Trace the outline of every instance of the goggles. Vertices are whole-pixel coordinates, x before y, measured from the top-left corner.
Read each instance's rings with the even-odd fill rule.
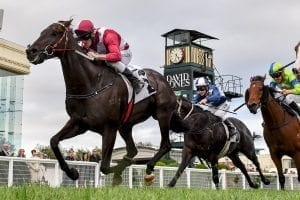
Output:
[[[76,33],[77,35],[77,40],[81,41],[82,40],[87,40],[91,38],[91,32],[80,32]]]
[[[198,86],[197,89],[197,91],[203,91],[207,90],[207,87],[205,86]]]
[[[282,71],[277,71],[279,72],[275,72],[269,75],[273,78],[278,78],[282,75]]]

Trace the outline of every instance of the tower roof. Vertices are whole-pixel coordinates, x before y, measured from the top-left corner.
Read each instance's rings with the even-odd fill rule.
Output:
[[[205,34],[195,30],[181,29],[174,29],[170,31],[161,35],[162,37],[166,37],[172,39],[173,39],[174,34],[175,35],[189,32],[190,33],[191,41],[192,41],[203,38],[208,39],[217,39],[218,41],[218,38]]]

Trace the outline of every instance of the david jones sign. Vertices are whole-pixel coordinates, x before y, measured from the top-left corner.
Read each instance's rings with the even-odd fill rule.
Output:
[[[170,85],[173,90],[188,90],[192,89],[191,78],[191,76],[190,71],[179,71],[181,72],[176,71],[178,72],[165,73],[165,76]]]

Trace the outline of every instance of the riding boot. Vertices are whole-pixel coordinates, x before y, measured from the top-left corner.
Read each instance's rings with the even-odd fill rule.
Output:
[[[232,122],[227,119],[225,119],[224,122],[227,127],[228,127],[229,133],[229,138],[236,134],[237,134],[237,130],[235,126],[234,126]]]
[[[293,101],[293,103],[292,101],[289,105],[300,117],[300,110],[297,104]]]
[[[144,85],[145,84],[136,77],[134,75],[127,67],[123,73],[128,79],[131,83],[134,89],[137,94],[140,92]]]

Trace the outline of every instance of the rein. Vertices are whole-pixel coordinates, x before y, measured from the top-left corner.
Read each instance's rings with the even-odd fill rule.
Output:
[[[285,126],[289,124],[289,123],[292,119],[291,117],[291,119],[286,121],[286,115],[287,111],[281,106],[279,101],[280,101],[279,99],[285,95],[280,95],[280,96],[275,98],[273,97],[269,100],[267,97],[266,100],[262,99],[261,100],[261,106],[266,108],[270,102],[275,101],[282,107],[284,113],[283,120],[284,118],[284,122],[275,126],[269,127],[267,127],[271,130],[270,131],[278,129]],[[280,92],[278,91],[273,91],[276,92]],[[271,93],[267,94],[270,95],[270,94]]]
[[[283,108],[282,108],[284,113],[283,120],[284,118],[284,122],[275,126],[269,127],[270,131],[277,129],[278,129],[285,126],[289,124],[289,122],[293,119],[291,118],[290,120],[286,120],[286,115],[287,111]],[[274,101],[278,102],[280,97],[285,96],[283,95],[280,96],[276,98],[272,98],[271,100],[263,102],[262,105],[262,106],[267,107],[267,103],[270,102]],[[281,104],[280,106],[282,107]]]
[[[208,119],[209,122],[202,128],[198,130],[196,131],[198,132],[194,132],[191,134],[198,134],[207,133],[205,132],[211,133],[213,132],[213,128],[219,124],[223,122],[214,121],[216,120],[212,119],[210,115],[207,115]],[[177,109],[177,112],[181,118],[181,113],[183,100],[181,99],[179,100],[177,100],[177,104],[179,105]],[[188,118],[192,113],[194,110],[194,104],[192,104],[191,108],[188,112],[183,119],[184,120]]]
[[[86,58],[89,56],[83,56],[83,53],[77,50],[73,49],[67,48],[67,44],[69,40],[68,35],[68,33],[69,29],[63,24],[59,22],[55,23],[63,27],[65,31],[64,32],[60,39],[53,45],[47,45],[42,53],[43,53],[49,56],[53,55],[54,52],[63,52],[63,54],[67,51],[76,51],[74,52]],[[79,95],[73,94],[66,94],[66,99],[87,99],[95,96],[101,93],[112,86],[114,81],[114,80],[112,81],[103,87],[99,89],[95,89],[93,92],[86,94]],[[64,48],[61,49],[57,48],[56,48],[63,40],[64,39],[65,39]]]
[[[180,110],[181,112],[182,102],[183,102],[181,98],[179,102],[177,99],[177,104],[179,105],[177,111],[177,112],[181,118],[181,114]],[[194,105],[192,104],[191,108],[184,118],[182,119],[184,120],[188,118],[190,116],[194,109]]]

